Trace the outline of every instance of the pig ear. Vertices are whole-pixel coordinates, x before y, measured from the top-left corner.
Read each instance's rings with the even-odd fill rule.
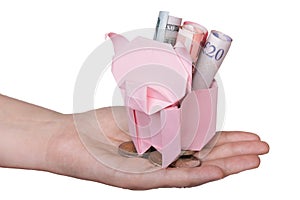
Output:
[[[122,49],[124,49],[122,48],[130,42],[123,36],[112,32],[109,33],[105,35],[107,36],[105,37],[109,37],[112,41],[114,48],[115,54],[117,54]]]

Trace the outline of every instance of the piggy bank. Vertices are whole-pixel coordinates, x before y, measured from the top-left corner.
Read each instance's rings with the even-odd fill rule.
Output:
[[[179,43],[174,47],[169,44],[162,43],[149,39],[141,37],[137,37],[131,41],[120,35],[113,33],[108,34],[113,43],[115,54],[112,60],[112,73],[121,91],[127,109],[129,133],[138,153],[143,154],[152,146],[162,154],[162,167],[166,167],[172,163],[180,154],[181,150],[188,150],[199,151],[214,136],[216,128],[217,86],[216,81],[212,84],[211,88],[191,91],[192,79],[192,61],[191,57],[183,45]]]

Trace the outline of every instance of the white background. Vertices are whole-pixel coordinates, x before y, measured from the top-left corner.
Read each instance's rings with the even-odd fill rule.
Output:
[[[122,1],[47,1],[4,1],[0,0],[0,93],[64,113],[72,113],[73,95],[75,81],[82,64],[90,53],[104,41],[104,34],[111,31],[120,33],[134,29],[155,27],[159,10],[169,10],[173,15],[182,17],[186,20],[195,21],[210,29],[217,29],[231,36],[234,40],[220,71],[226,95],[226,118],[223,130],[243,130],[257,133],[270,144],[271,149],[269,154],[261,157],[262,162],[260,168],[231,176],[219,181],[188,189],[160,189],[136,192],[112,187],[97,183],[41,172],[11,169],[0,169],[0,199],[103,199],[105,194],[108,198],[156,199],[161,195],[174,199],[206,199],[271,199],[275,197],[287,199],[299,199],[299,145],[299,85],[299,39],[300,32],[298,20],[300,16],[297,1],[257,1],[208,1],[173,1]],[[109,104],[109,100],[96,105],[97,107]],[[107,93],[114,88],[107,85]]]

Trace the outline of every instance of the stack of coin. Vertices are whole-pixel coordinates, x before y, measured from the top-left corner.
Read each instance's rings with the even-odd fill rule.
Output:
[[[150,152],[147,152],[143,154],[138,154],[135,147],[133,142],[131,141],[126,141],[128,142],[124,142],[119,145],[118,152],[121,156],[127,157],[131,158],[129,157],[140,157],[144,158],[148,157],[148,156]]]
[[[173,162],[170,166],[176,168],[190,168],[199,167],[201,165],[201,161],[196,157],[192,155],[188,155],[190,156],[180,156],[177,160]]]
[[[198,167],[201,165],[201,161],[196,157],[192,155],[196,152],[190,151],[187,152],[182,152],[178,159],[171,163],[169,167],[176,168],[191,168]],[[150,162],[157,166],[161,166],[162,164],[162,155],[157,151],[155,151],[150,153],[149,158],[148,158]],[[186,153],[188,154],[185,154]]]
[[[132,141],[128,141],[123,143],[119,145],[119,147],[118,151],[121,156],[128,157],[138,157],[147,159],[153,164],[157,166],[162,166],[162,157],[161,153],[157,151],[153,148],[151,148],[146,152],[143,154],[138,154],[135,147],[133,142]],[[176,168],[189,168],[198,167],[201,165],[201,161],[197,158],[193,156],[195,152],[193,151],[185,150],[180,153],[179,158],[172,163],[169,167]]]

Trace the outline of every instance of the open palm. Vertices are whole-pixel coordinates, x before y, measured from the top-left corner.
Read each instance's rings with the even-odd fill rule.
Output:
[[[268,144],[261,141],[256,134],[238,131],[219,132],[203,150],[194,154],[203,161],[200,167],[192,168],[172,168],[162,169],[151,164],[148,160],[141,158],[129,158],[123,157],[118,154],[118,145],[123,142],[131,139],[127,134],[127,120],[124,107],[108,107],[80,114],[68,115],[70,125],[61,133],[54,137],[49,147],[49,154],[48,158],[56,163],[60,163],[59,166],[55,165],[50,167],[52,172],[67,175],[78,178],[95,181],[119,187],[133,189],[147,189],[163,187],[192,187],[223,178],[229,175],[258,167],[260,163],[259,155],[267,153],[269,150]]]

